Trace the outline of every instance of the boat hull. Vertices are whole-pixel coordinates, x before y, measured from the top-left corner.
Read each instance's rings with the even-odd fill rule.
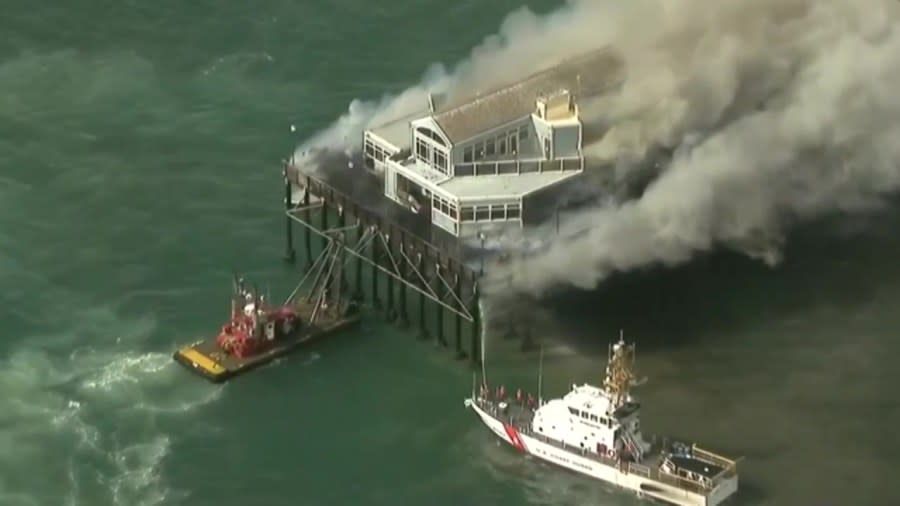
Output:
[[[664,503],[682,506],[718,506],[737,491],[738,479],[736,475],[724,481],[711,491],[705,494],[688,491],[634,472],[630,472],[628,464],[608,465],[596,459],[580,455],[579,449],[568,450],[519,431],[516,427],[497,418],[481,408],[475,400],[471,398],[465,401],[467,407],[471,408],[488,428],[499,438],[517,450],[556,465],[634,492],[640,496],[656,500]]]

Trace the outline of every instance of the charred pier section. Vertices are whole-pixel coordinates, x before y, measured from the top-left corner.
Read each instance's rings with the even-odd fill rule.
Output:
[[[315,252],[330,243],[336,243],[345,249],[345,261],[350,268],[341,270],[341,276],[346,271],[348,288],[358,303],[371,308],[387,321],[406,328],[412,328],[421,340],[430,340],[442,347],[452,350],[459,359],[469,358],[474,365],[480,361],[481,325],[479,307],[478,271],[466,265],[455,248],[438,245],[414,232],[411,226],[403,226],[391,219],[384,209],[377,209],[320,178],[301,171],[286,161],[283,169],[286,223],[286,261],[295,262],[298,258],[294,242],[294,227],[298,225],[302,247],[300,258],[308,271]]]

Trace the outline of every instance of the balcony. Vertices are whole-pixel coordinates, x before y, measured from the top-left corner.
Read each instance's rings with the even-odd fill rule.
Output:
[[[550,160],[540,159],[487,161],[483,162],[461,163],[454,165],[454,177],[517,174],[552,172],[576,172],[584,169],[584,159],[580,157],[570,157]]]

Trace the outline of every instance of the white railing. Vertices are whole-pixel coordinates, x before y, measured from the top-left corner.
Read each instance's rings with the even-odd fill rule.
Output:
[[[570,157],[550,160],[541,159],[521,160],[509,160],[463,163],[454,164],[454,177],[513,174],[575,171],[584,170],[584,159],[580,157]]]

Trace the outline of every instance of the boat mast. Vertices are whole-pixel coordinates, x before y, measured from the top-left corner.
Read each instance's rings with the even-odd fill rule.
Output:
[[[236,318],[237,314],[238,306],[237,299],[240,295],[238,285],[237,276],[233,274],[232,281],[231,309],[231,319]]]
[[[628,398],[629,391],[634,379],[633,369],[634,357],[634,345],[627,345],[624,340],[623,331],[620,330],[620,339],[618,343],[610,346],[608,364],[606,370],[606,377],[604,381],[604,386],[611,401],[610,409],[616,409],[625,403]]]
[[[481,354],[482,382],[483,385],[487,385],[485,358],[486,353],[485,340],[486,328],[485,319],[483,318],[484,314],[482,304],[482,302],[479,298],[478,305],[478,310],[482,315],[481,327],[480,331],[481,337],[480,335],[481,344],[480,342]]]

